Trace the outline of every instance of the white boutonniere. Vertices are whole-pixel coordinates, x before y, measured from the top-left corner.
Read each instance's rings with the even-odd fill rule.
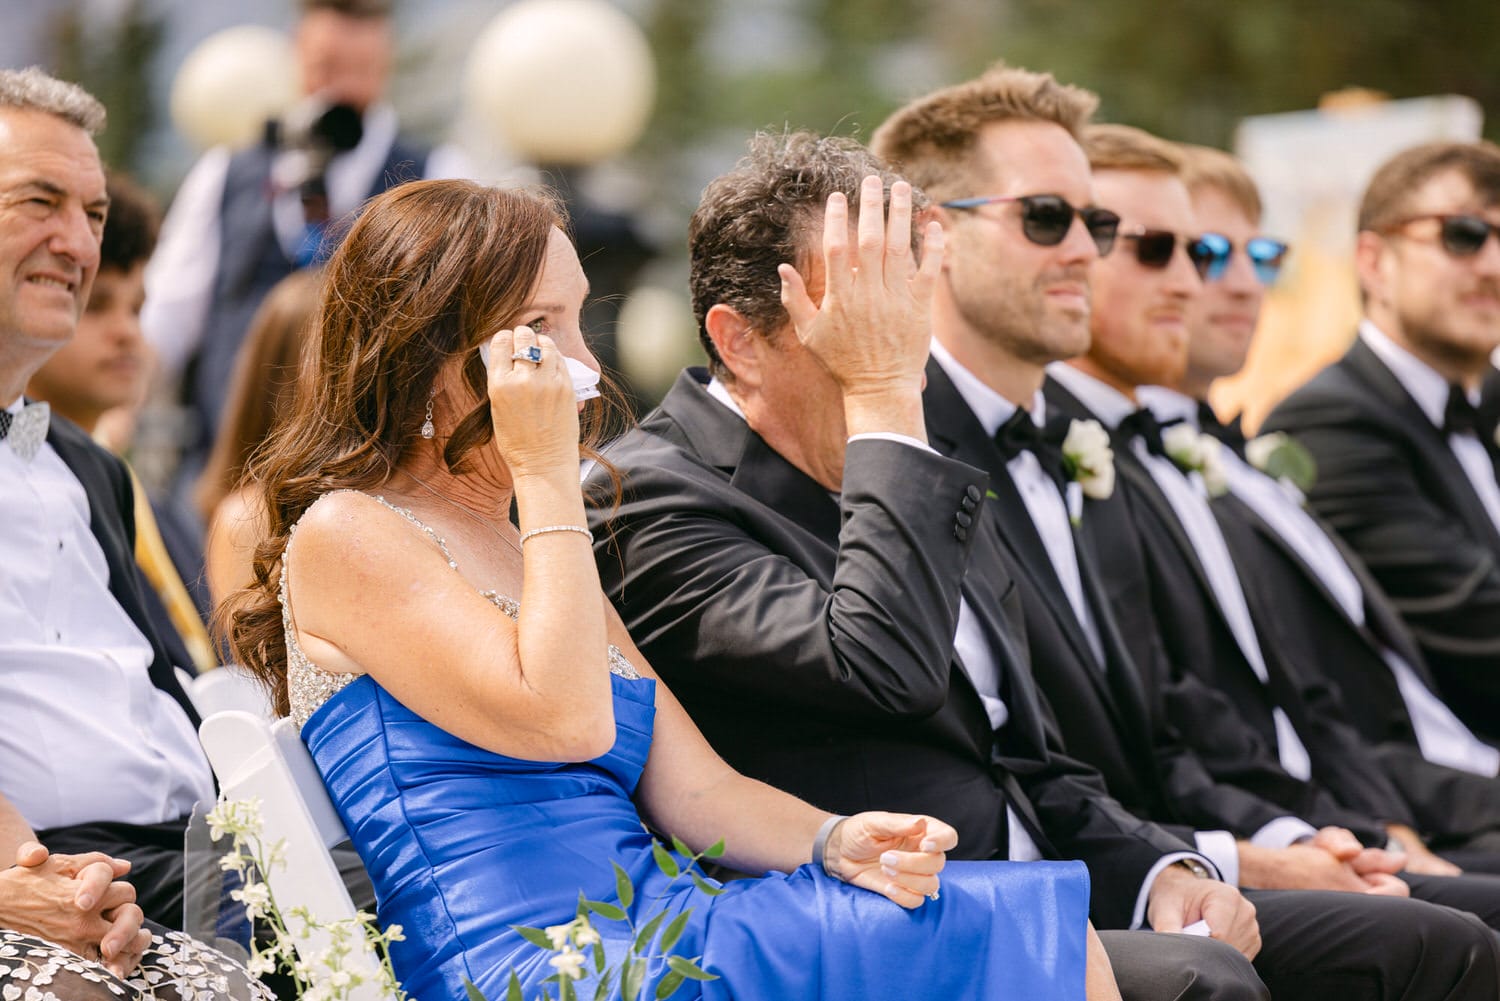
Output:
[[[1091,499],[1106,500],[1112,495],[1115,483],[1114,455],[1108,433],[1097,420],[1075,420],[1071,422],[1061,447],[1065,470],[1069,478],[1080,487],[1083,495]]]
[[[1245,451],[1247,461],[1256,469],[1272,478],[1294,487],[1303,494],[1310,490],[1316,479],[1316,462],[1306,447],[1284,432],[1272,432],[1255,438],[1247,443]]]
[[[1162,437],[1163,445],[1169,458],[1185,473],[1198,473],[1202,480],[1209,497],[1219,497],[1228,491],[1228,484],[1222,457],[1223,445],[1216,439],[1199,431],[1188,423],[1178,423],[1163,430]]]

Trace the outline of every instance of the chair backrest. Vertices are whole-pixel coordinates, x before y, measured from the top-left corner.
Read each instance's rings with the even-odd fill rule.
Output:
[[[275,719],[268,692],[253,676],[240,665],[227,664],[218,668],[192,676],[178,667],[179,679],[202,719],[206,719],[216,713],[234,709],[250,712],[269,720]]]
[[[260,799],[263,824],[262,837],[267,846],[285,838],[287,865],[265,875],[281,911],[303,906],[322,923],[354,918],[356,911],[328,849],[348,836],[328,796],[315,765],[289,718],[272,723],[255,713],[229,709],[205,718],[200,728],[200,740],[219,781],[222,797],[231,800]],[[313,964],[328,944],[326,935],[298,942],[299,958]],[[355,944],[362,955],[350,958],[373,977],[379,966],[378,956],[361,942]],[[382,996],[371,985],[351,995],[359,1001],[374,1001]]]

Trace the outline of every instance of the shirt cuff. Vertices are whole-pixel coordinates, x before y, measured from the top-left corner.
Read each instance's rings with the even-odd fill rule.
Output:
[[[1222,880],[1230,885],[1239,886],[1239,866],[1237,840],[1231,832],[1220,830],[1198,831],[1194,833],[1195,844],[1201,854],[1210,859],[1218,870]]]
[[[848,438],[848,443],[864,440],[883,440],[906,444],[932,454],[940,454],[927,443],[910,436],[888,432],[867,432],[854,435]]]
[[[1194,859],[1203,864],[1216,879],[1223,879],[1222,874],[1212,858],[1199,853],[1184,851],[1169,853],[1158,860],[1148,872],[1140,888],[1129,928],[1135,930],[1142,928],[1144,924],[1150,892],[1156,878],[1166,867],[1186,859]]]
[[[1250,838],[1250,842],[1257,847],[1273,849],[1283,849],[1295,843],[1314,837],[1318,830],[1297,817],[1287,816],[1275,819],[1265,825]]]

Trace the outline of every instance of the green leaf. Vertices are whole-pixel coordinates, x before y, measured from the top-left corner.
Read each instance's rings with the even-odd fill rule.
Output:
[[[625,908],[630,908],[634,898],[634,889],[629,874],[617,863],[612,863],[617,887],[617,895],[620,905]]]
[[[640,930],[635,938],[632,948],[633,953],[639,954],[647,948],[654,937],[658,929],[666,917],[666,911],[656,913]]]
[[[512,925],[512,929],[518,933],[529,943],[550,953],[554,951],[551,940],[543,930],[531,927]]]
[[[646,968],[646,961],[640,958],[627,961],[621,974],[621,993],[622,1001],[637,1001],[643,985]]]
[[[690,909],[684,911],[671,921],[663,933],[659,947],[663,953],[669,952],[681,936],[692,913]]]
[[[512,969],[506,996],[506,1001],[524,1001],[521,985]],[[487,1001],[482,992],[466,977],[464,982],[467,1001]]]
[[[726,850],[725,840],[721,839],[703,851],[703,856],[710,858],[717,858],[722,857]]]
[[[687,978],[700,981],[708,981],[718,979],[718,976],[707,972],[688,960],[678,956],[667,956],[668,965],[672,971],[678,973]]]
[[[675,835],[671,835],[671,841],[673,848],[677,853],[686,857],[690,857],[694,854],[688,846]]]
[[[716,886],[710,883],[696,873],[689,873],[694,884],[699,891],[709,896],[716,896],[725,892],[723,887]]]
[[[680,871],[678,863],[666,849],[659,843],[653,841],[653,856],[658,869],[669,878],[674,878],[679,875]]]
[[[610,996],[610,990],[613,982],[614,972],[612,969],[607,971],[603,971],[597,982],[594,1001],[606,1001]]]
[[[664,999],[675,993],[684,981],[684,975],[673,971],[667,973],[658,984],[655,994],[656,999]]]
[[[586,900],[585,905],[588,910],[612,921],[622,921],[626,919],[626,912],[618,906],[600,901]]]

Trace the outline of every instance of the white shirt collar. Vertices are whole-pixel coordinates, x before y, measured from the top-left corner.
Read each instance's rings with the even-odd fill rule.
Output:
[[[1048,375],[1053,378],[1076,397],[1087,408],[1110,429],[1117,427],[1122,420],[1138,409],[1138,405],[1116,389],[1065,362],[1055,362],[1047,366]]]
[[[1175,390],[1159,386],[1144,386],[1137,389],[1137,395],[1141,403],[1148,408],[1159,421],[1182,420],[1194,428],[1198,428],[1198,405],[1196,400]]]
[[[978,420],[987,435],[992,437],[1017,409],[1016,405],[987,385],[955,359],[941,343],[935,339],[931,343],[931,354],[953,383],[955,388]],[[1034,395],[1029,412],[1034,423],[1039,427],[1045,426],[1045,397],[1039,389]]]
[[[743,421],[747,421],[744,412],[732,397],[723,383],[713,376],[705,388],[708,395],[723,405]]]
[[[1450,390],[1448,381],[1424,362],[1393,340],[1370,321],[1366,318],[1359,323],[1358,335],[1386,366],[1435,427],[1442,428]],[[1479,403],[1474,394],[1470,394],[1471,403]]]

